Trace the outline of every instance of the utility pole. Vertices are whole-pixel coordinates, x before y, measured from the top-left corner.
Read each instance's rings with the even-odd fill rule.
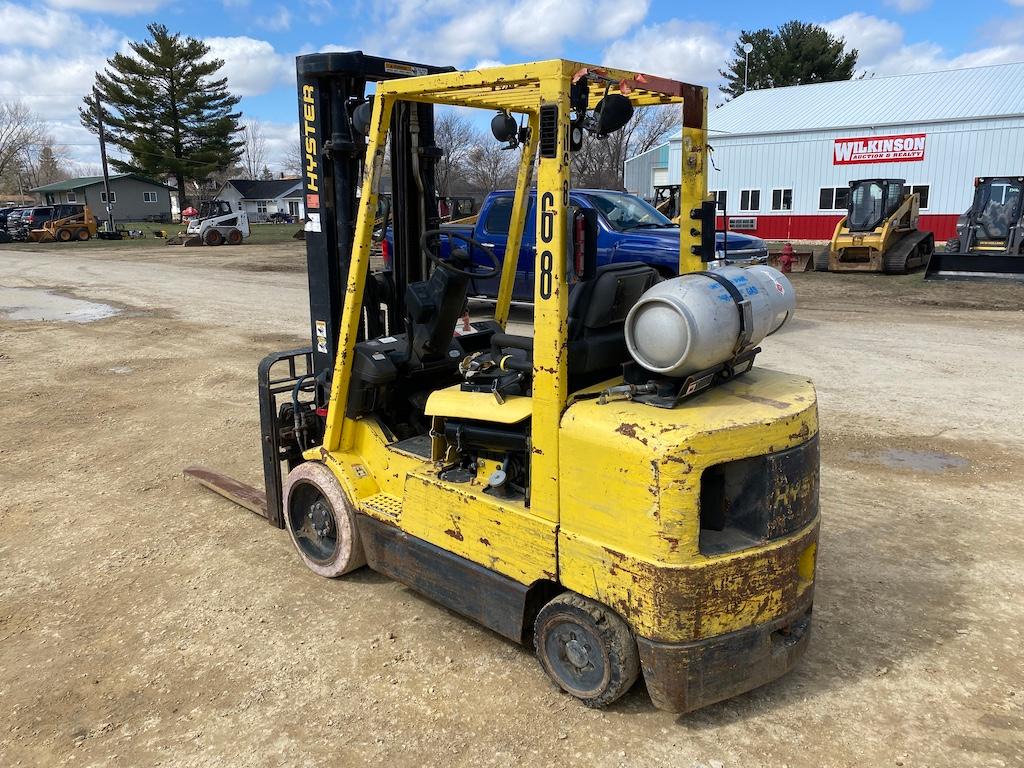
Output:
[[[747,92],[748,82],[749,60],[749,56],[753,49],[752,43],[746,42],[742,48],[745,55],[744,78],[744,87],[743,92]]]
[[[110,186],[105,141],[105,135],[101,105],[98,89],[94,86],[94,98],[98,128],[99,145],[100,149],[102,169],[104,193],[106,199],[107,227],[109,232],[114,232],[115,230],[112,208],[112,202]]]

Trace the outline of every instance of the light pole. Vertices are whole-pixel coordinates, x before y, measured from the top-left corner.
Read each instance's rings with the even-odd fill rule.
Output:
[[[744,93],[746,92],[748,85],[749,55],[752,51],[753,47],[751,43],[747,42],[743,44],[742,49],[745,55],[744,78]]]

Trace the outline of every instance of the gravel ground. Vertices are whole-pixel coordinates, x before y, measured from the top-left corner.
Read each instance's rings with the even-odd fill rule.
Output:
[[[369,571],[327,582],[304,569],[283,533],[182,478],[181,467],[200,462],[255,484],[261,479],[254,369],[264,353],[304,342],[308,320],[301,243],[228,249],[0,250],[0,565],[0,702],[0,766],[65,766],[545,765],[642,766],[1021,766],[1024,752],[1024,527],[1019,498],[1024,482],[1024,433],[1020,422],[1024,372],[1024,286],[924,283],[920,278],[797,274],[798,317],[767,343],[759,365],[812,375],[819,390],[822,436],[822,527],[814,631],[808,653],[795,672],[752,693],[680,718],[653,709],[641,684],[606,712],[590,711],[552,688],[529,653]],[[120,310],[90,322],[26,319],[46,303],[51,315],[89,310],[88,301]]]

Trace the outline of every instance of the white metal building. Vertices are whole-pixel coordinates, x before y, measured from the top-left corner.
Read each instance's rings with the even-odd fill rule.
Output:
[[[989,175],[1024,175],[1024,63],[749,91],[709,113],[709,136],[715,168],[709,170],[709,186],[730,219],[730,227],[773,239],[828,239],[846,206],[848,182],[864,178],[901,178],[922,195],[921,228],[934,231],[938,241],[954,236],[956,217],[971,205],[974,177]],[[666,178],[670,184],[680,183],[681,143],[678,135],[669,139],[665,165],[657,161],[664,153],[662,146],[627,161],[625,177],[627,190],[648,197],[655,179]]]

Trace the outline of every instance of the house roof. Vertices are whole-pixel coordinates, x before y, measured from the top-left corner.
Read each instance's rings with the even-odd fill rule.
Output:
[[[34,188],[29,191],[33,192],[55,192],[73,190],[103,183],[103,176],[90,176],[73,178]],[[124,178],[132,178],[145,183],[164,188],[169,188],[165,184],[138,174],[127,173],[125,174],[110,174],[108,179],[112,182]]]
[[[963,69],[851,80],[748,91],[709,113],[709,130],[712,139],[724,136],[874,127],[893,125],[1024,116],[1024,66],[1023,62]]]
[[[301,184],[303,180],[295,178],[291,179],[267,180],[233,179],[225,183],[233,186],[244,199],[257,200],[268,200],[281,197]]]

